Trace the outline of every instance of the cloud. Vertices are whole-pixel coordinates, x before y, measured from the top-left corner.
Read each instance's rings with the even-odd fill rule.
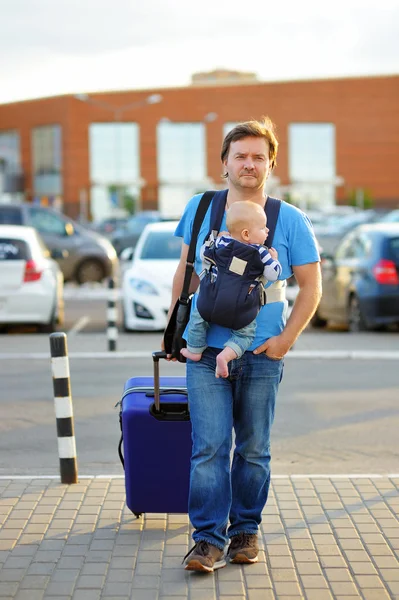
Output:
[[[263,0],[254,0],[247,5],[240,0],[203,0],[196,4],[181,0],[112,0],[9,0],[3,3],[1,12],[2,34],[0,38],[0,55],[2,74],[1,102],[16,97],[28,97],[62,93],[67,91],[119,89],[187,85],[193,72],[221,67],[255,72],[264,80],[288,79],[399,72],[399,46],[395,29],[399,19],[399,0],[384,0],[384,11],[369,0],[347,0],[342,10],[332,9],[330,5],[313,0],[282,0],[271,5]]]
[[[253,0],[247,7],[237,0],[217,2],[208,0],[193,4],[183,0],[148,0],[144,3],[135,0],[84,0],[13,0],[2,7],[2,35],[0,39],[0,46],[11,54],[24,52],[49,51],[56,54],[85,55],[153,45],[160,46],[193,41],[192,50],[201,50],[195,47],[194,42],[203,39],[212,44],[219,39],[235,39],[234,48],[226,47],[226,53],[251,52],[251,47],[240,48],[240,39],[263,39],[265,52],[270,48],[270,38],[277,44],[274,49],[277,53],[282,46],[291,46],[292,38],[307,36],[308,40],[321,39],[333,29],[338,35],[340,28],[350,23],[351,27],[377,24],[386,25],[387,11],[376,11],[373,4],[365,0],[361,2],[347,0],[344,12],[334,11],[319,2],[304,0],[300,3],[283,1],[271,7],[263,0]],[[393,11],[398,9],[394,0],[386,0],[384,5]],[[344,40],[336,39],[337,45]]]

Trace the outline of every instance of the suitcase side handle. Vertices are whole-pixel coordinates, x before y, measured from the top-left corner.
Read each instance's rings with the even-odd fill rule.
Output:
[[[158,351],[152,353],[154,368],[154,396],[155,408],[158,413],[160,410],[160,384],[159,363],[160,358],[166,359],[167,355],[165,351]]]
[[[161,410],[157,411],[154,402],[150,407],[150,414],[155,418],[160,421],[190,421],[190,415],[188,406],[180,403],[175,403],[162,403]]]

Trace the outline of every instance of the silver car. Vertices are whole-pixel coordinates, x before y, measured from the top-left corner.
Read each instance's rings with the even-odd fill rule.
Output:
[[[96,232],[88,230],[61,213],[50,208],[39,206],[29,203],[19,204],[0,204],[0,224],[20,225],[31,226],[38,231],[50,251],[57,250],[59,256],[57,260],[63,273],[65,281],[75,280],[79,284],[90,282],[99,282],[109,276],[117,277],[119,264],[115,249],[107,239]]]

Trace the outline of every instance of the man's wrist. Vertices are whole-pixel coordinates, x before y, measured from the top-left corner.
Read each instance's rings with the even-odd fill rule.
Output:
[[[298,336],[292,335],[293,334],[285,329],[284,329],[280,335],[280,340],[282,343],[287,349],[287,351],[293,346]]]

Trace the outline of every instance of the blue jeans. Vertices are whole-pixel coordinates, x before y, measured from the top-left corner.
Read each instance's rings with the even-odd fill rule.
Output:
[[[187,349],[193,353],[202,354],[207,347],[206,336],[209,325],[201,316],[196,307],[191,312],[187,335]],[[245,351],[249,348],[255,338],[256,326],[256,321],[254,320],[246,326],[238,330],[231,330],[231,335],[225,345],[232,348],[235,352],[239,359]]]
[[[216,358],[221,349],[207,348],[199,362],[187,361],[187,385],[192,428],[193,448],[192,452],[189,503],[189,516],[195,530],[193,536],[195,542],[204,540],[222,549],[229,538],[241,532],[256,533],[261,520],[261,514],[267,500],[270,482],[270,432],[273,421],[276,396],[283,370],[283,360],[276,361],[268,358],[265,354],[255,355],[251,352],[244,353],[242,357],[229,362],[229,378],[215,378]],[[233,462],[230,467],[230,457],[233,427],[236,435]]]

